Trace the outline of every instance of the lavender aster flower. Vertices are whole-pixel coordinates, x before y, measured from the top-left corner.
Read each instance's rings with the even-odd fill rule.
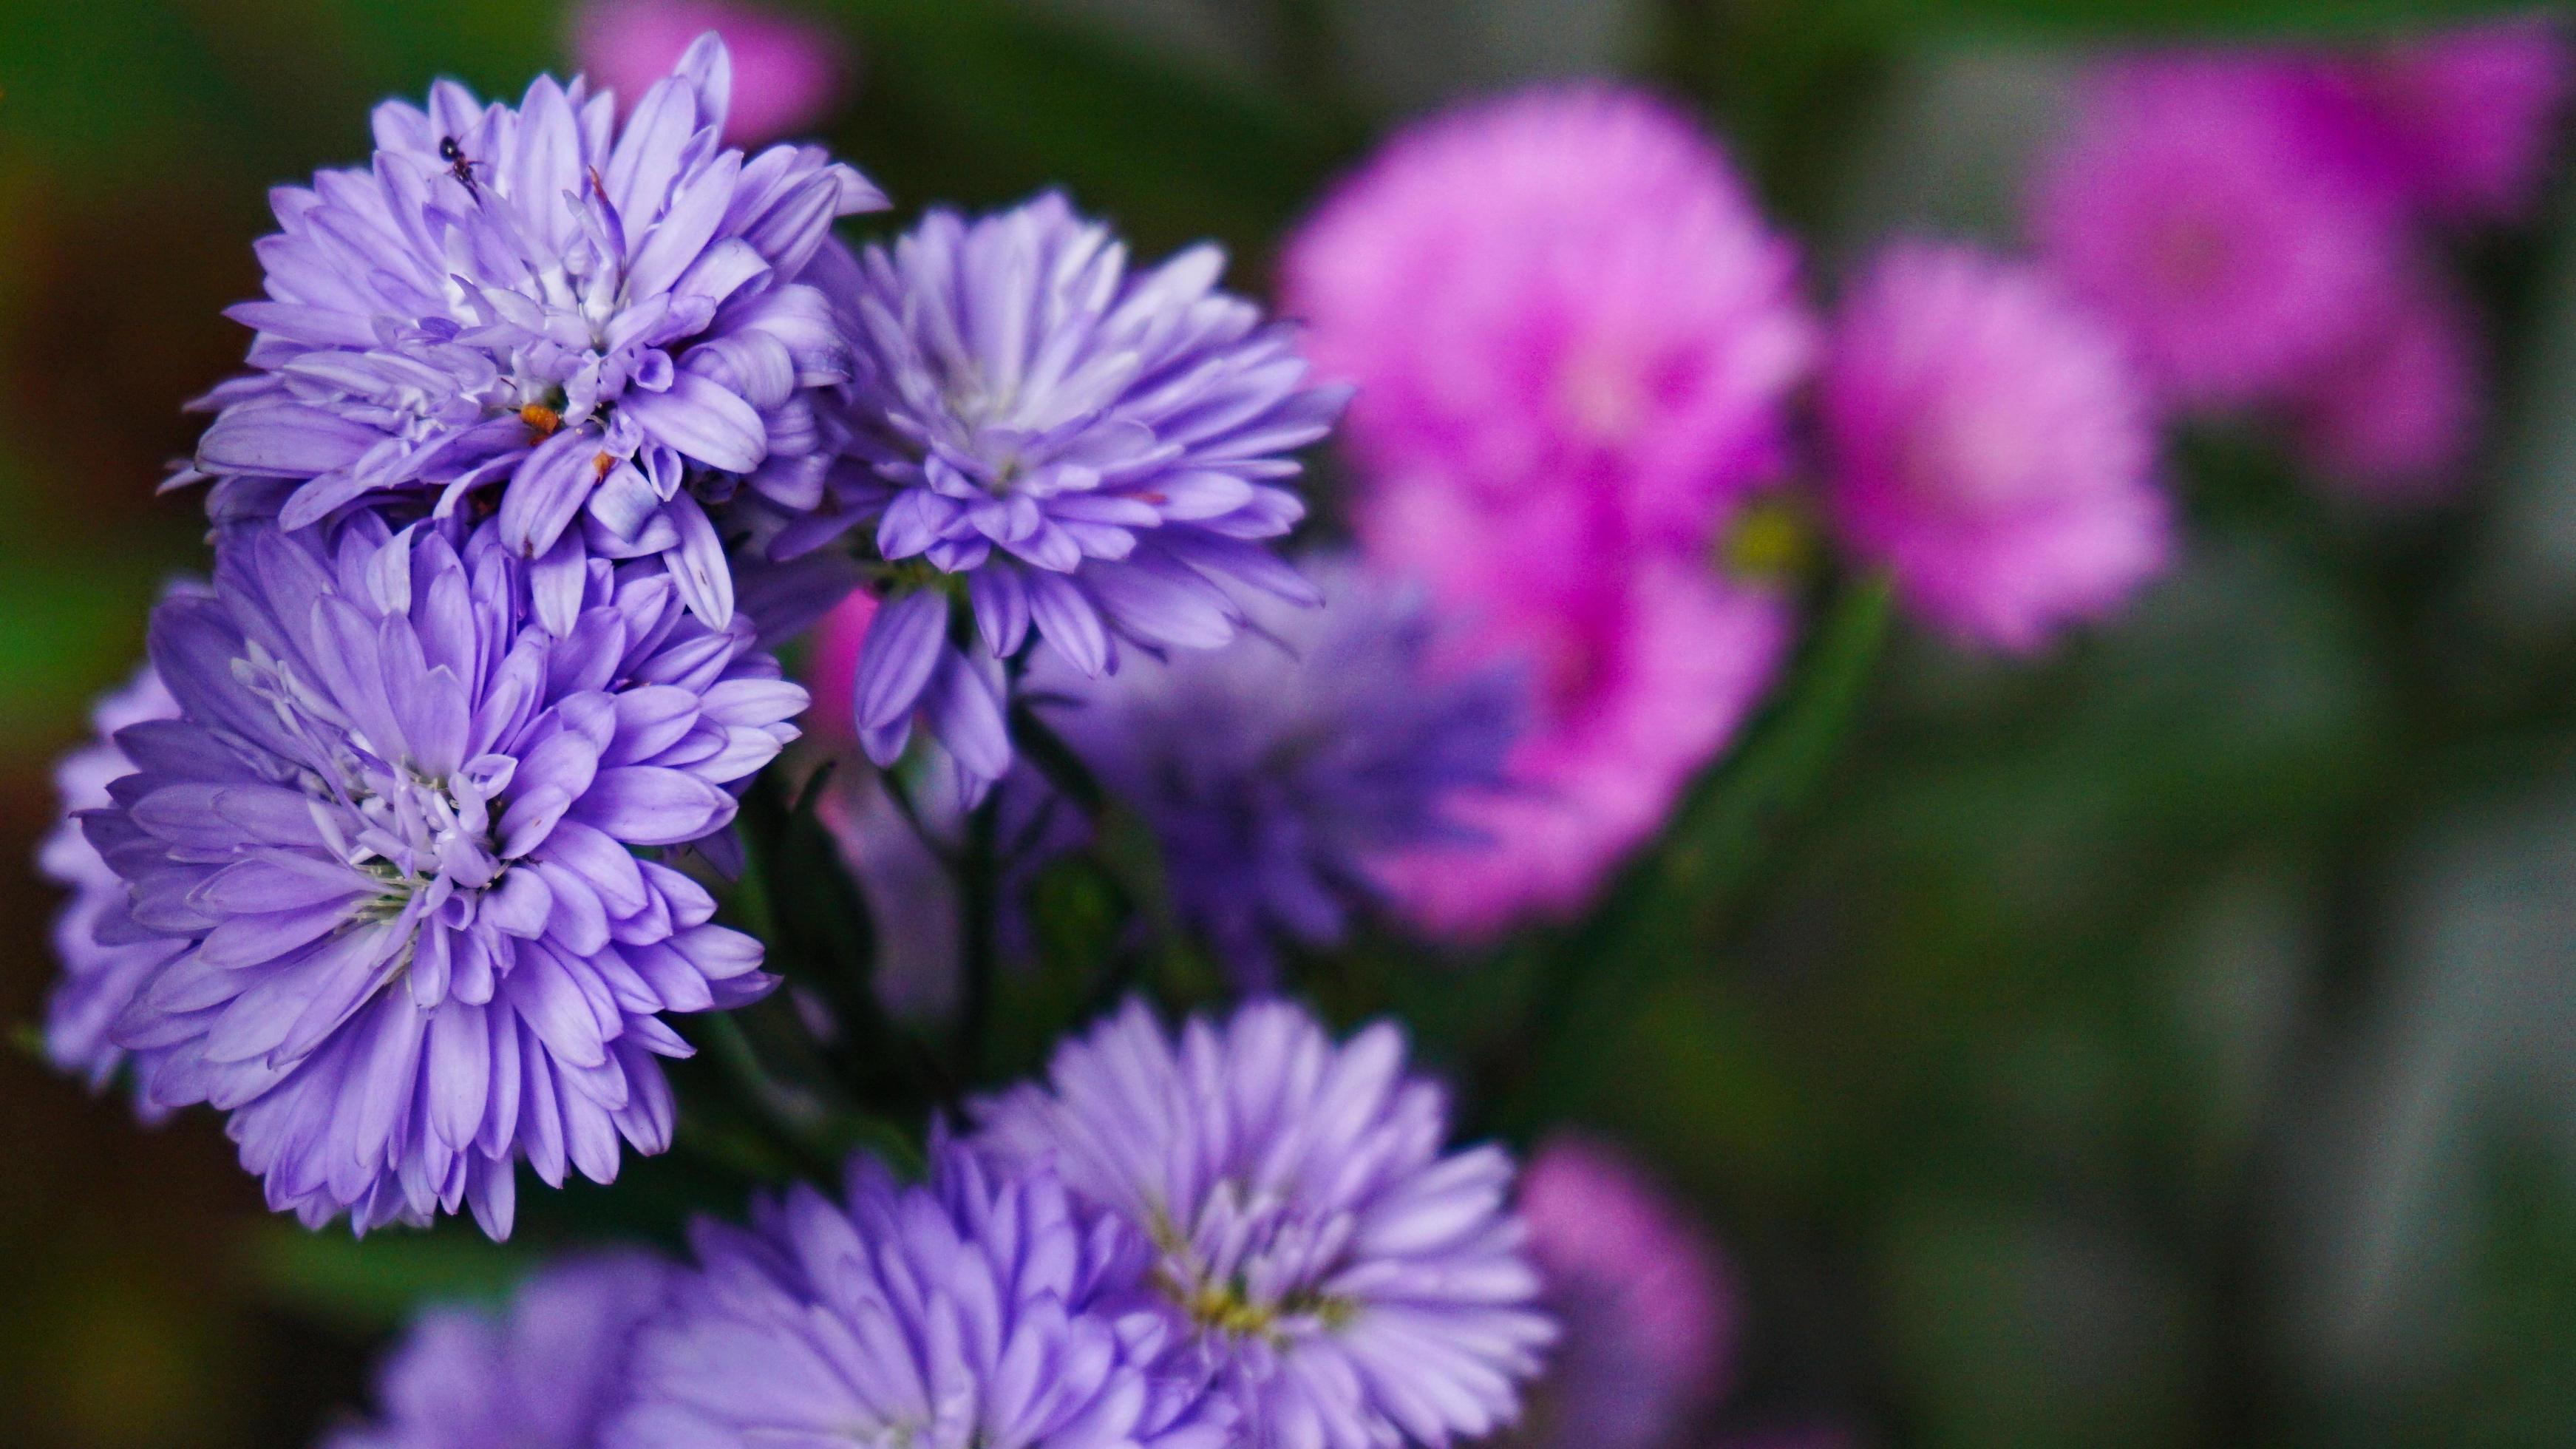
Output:
[[[182,948],[181,943],[134,926],[127,914],[128,890],[82,831],[78,815],[110,804],[109,784],[135,768],[113,737],[128,726],[175,716],[178,706],[147,664],[126,685],[101,697],[92,711],[98,739],[62,759],[55,774],[64,817],[39,848],[38,864],[46,877],[72,892],[53,922],[53,941],[64,971],[47,1000],[44,1041],[47,1058],[58,1070],[85,1076],[94,1091],[104,1087],[127,1058],[108,1031],[140,985]],[[137,1103],[147,1118],[164,1115],[146,1101]]]
[[[691,610],[719,629],[732,614],[732,582],[716,532],[690,485],[722,497],[736,480],[785,507],[819,502],[827,459],[813,404],[817,388],[846,382],[849,357],[822,292],[798,279],[831,242],[833,219],[884,205],[872,184],[818,149],[778,145],[749,160],[719,142],[730,98],[730,60],[711,33],[616,126],[611,95],[540,77],[516,111],[441,81],[424,109],[389,101],[374,113],[375,162],[274,193],[281,232],[259,244],[268,295],[228,314],[257,330],[249,375],[218,387],[200,405],[221,410],[182,481],[213,474],[233,481],[210,503],[220,517],[275,512],[285,528],[303,528],[362,498],[409,493],[446,514],[479,485],[499,482],[502,533],[514,551],[537,561],[539,617],[566,633],[583,591],[583,557],[666,558]]]
[[[800,1184],[778,1202],[756,1202],[751,1230],[701,1222],[692,1235],[701,1266],[638,1341],[630,1406],[601,1439],[607,1449],[720,1449],[724,1446],[901,1446],[905,1449],[1210,1449],[1237,1443],[1218,1403],[1171,1365],[1168,1326],[1145,1307],[1139,1277],[1149,1257],[1143,1241],[1113,1220],[1085,1215],[1047,1173],[996,1176],[961,1150],[937,1149],[930,1186],[901,1188],[870,1158],[852,1162],[843,1207]]]
[[[997,780],[1009,763],[1000,665],[1035,633],[1085,676],[1117,667],[1120,638],[1151,652],[1225,644],[1243,620],[1236,587],[1312,601],[1312,590],[1262,545],[1295,525],[1304,506],[1283,483],[1300,468],[1287,455],[1325,435],[1348,393],[1310,386],[1286,329],[1265,325],[1253,303],[1214,289],[1222,253],[1196,246],[1151,271],[1129,274],[1123,244],[1053,194],[982,220],[937,210],[891,249],[871,249],[841,300],[858,329],[851,455],[830,508],[788,527],[772,550],[792,555],[855,523],[868,523],[887,570],[888,600],[872,625],[858,665],[857,710],[865,748],[882,765],[900,754],[918,711],[971,777]],[[962,594],[975,621],[972,644],[950,626],[951,601]]]
[[[714,900],[688,876],[634,851],[695,841],[728,824],[736,804],[727,790],[782,749],[805,694],[751,645],[748,619],[712,631],[683,610],[671,576],[651,564],[586,563],[574,627],[561,639],[534,622],[530,568],[488,523],[459,547],[428,523],[392,535],[371,513],[338,530],[239,529],[220,540],[213,593],[175,595],[155,611],[151,654],[181,717],[127,728],[116,739],[137,766],[85,820],[89,838],[132,888],[134,921],[185,946],[141,988],[114,1028],[117,1043],[152,1058],[144,1091],[160,1107],[211,1102],[276,1206],[316,1225],[345,1210],[358,1230],[470,1204],[488,1233],[507,1234],[519,1157],[559,1185],[568,1161],[597,1182],[615,1175],[621,1136],[645,1153],[668,1145],[672,1100],[656,1059],[689,1050],[656,1014],[742,1004],[768,989],[755,940],[709,923]]]
[[[1376,861],[1390,851],[1476,838],[1449,814],[1460,795],[1501,789],[1522,703],[1515,670],[1441,672],[1432,659],[1440,631],[1422,592],[1367,573],[1354,559],[1330,558],[1305,565],[1326,600],[1321,610],[1257,603],[1250,613],[1261,634],[1225,649],[1137,663],[1088,684],[1069,669],[1039,669],[1030,676],[1033,696],[1065,701],[1044,712],[1110,791],[1140,811],[1162,841],[1177,907],[1200,927],[1241,976],[1262,983],[1276,975],[1270,933],[1321,946],[1341,937],[1352,904],[1377,897]]]
[[[322,1443],[328,1449],[592,1449],[601,1421],[622,1401],[636,1327],[664,1301],[675,1270],[651,1253],[598,1253],[554,1263],[522,1283],[504,1315],[459,1305],[436,1307],[422,1313],[378,1373],[378,1422],[332,1433]]]
[[[1007,1164],[1054,1164],[1076,1194],[1146,1231],[1161,1256],[1150,1281],[1260,1446],[1374,1449],[1477,1438],[1511,1422],[1553,1328],[1536,1306],[1541,1284],[1524,1251],[1525,1228],[1508,1210],[1512,1163],[1494,1146],[1442,1154],[1448,1112],[1440,1089],[1405,1074],[1403,1037],[1383,1023],[1338,1046],[1304,1009],[1272,1000],[1245,1007],[1224,1024],[1194,1018],[1174,1041],[1141,1003],[1057,1051],[1046,1081],[979,1104],[982,1148]]]

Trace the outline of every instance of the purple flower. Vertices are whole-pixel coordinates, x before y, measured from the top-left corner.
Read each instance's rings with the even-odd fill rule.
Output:
[[[442,81],[423,110],[398,101],[377,108],[372,169],[325,172],[272,198],[282,230],[259,244],[268,296],[229,313],[256,330],[249,375],[216,388],[200,404],[220,411],[182,479],[225,477],[210,505],[223,519],[274,512],[284,528],[301,529],[360,499],[407,496],[445,516],[479,485],[498,484],[501,533],[515,553],[540,562],[539,617],[567,632],[588,556],[665,559],[691,610],[720,629],[733,612],[731,572],[699,494],[716,500],[740,484],[784,507],[818,503],[827,461],[815,393],[848,380],[848,349],[821,291],[799,279],[827,251],[833,218],[883,206],[875,187],[816,148],[774,147],[749,160],[720,144],[731,84],[727,51],[710,34],[616,127],[610,95],[540,77],[515,112]]]
[[[1512,1162],[1493,1146],[1443,1154],[1448,1109],[1441,1089],[1406,1075],[1403,1036],[1383,1022],[1338,1046],[1302,1008],[1274,1000],[1246,1006],[1224,1024],[1193,1018],[1175,1041],[1140,1002],[1055,1053],[1048,1078],[977,1105],[981,1148],[1007,1165],[1054,1165],[1078,1198],[1103,1207],[1150,1237],[1159,1257],[1149,1281],[1170,1320],[1262,1445],[1368,1449],[1411,1443],[1439,1448],[1510,1424],[1554,1328],[1536,1307],[1540,1282],[1524,1251],[1524,1226],[1509,1212]]]
[[[622,1402],[636,1328],[663,1303],[676,1271],[653,1254],[626,1250],[569,1258],[542,1268],[521,1285],[503,1314],[462,1306],[435,1307],[421,1313],[377,1375],[378,1422],[335,1431],[321,1442],[328,1449],[591,1449],[604,1418]]]
[[[1139,1234],[1078,1208],[1046,1172],[997,1175],[959,1149],[937,1146],[930,1185],[901,1188],[870,1158],[851,1163],[844,1207],[801,1184],[777,1201],[755,1201],[751,1230],[702,1221],[692,1234],[700,1265],[637,1342],[630,1405],[599,1441],[608,1449],[719,1449],[723,1446],[903,1445],[907,1449],[1211,1449],[1237,1442],[1219,1404],[1173,1360],[1167,1323],[1147,1308],[1140,1278],[1150,1256]]]
[[[1067,669],[1032,671],[1029,685],[1050,720],[1111,793],[1141,814],[1160,839],[1176,907],[1199,927],[1241,978],[1264,985],[1276,977],[1271,934],[1325,946],[1340,939],[1352,906],[1377,898],[1376,863],[1386,853],[1474,836],[1453,819],[1453,806],[1467,794],[1499,790],[1520,715],[1519,682],[1512,671],[1439,669],[1440,629],[1422,592],[1368,573],[1353,559],[1331,557],[1303,565],[1325,598],[1320,610],[1270,603],[1251,611],[1258,634],[1221,650],[1176,656],[1164,664],[1132,660],[1118,673],[1090,683]]]
[[[828,508],[787,524],[770,552],[791,557],[858,523],[870,524],[886,601],[871,625],[857,666],[856,717],[869,756],[884,765],[901,754],[917,712],[977,785],[998,779],[1009,766],[1002,665],[1034,634],[1086,677],[1118,667],[1122,639],[1147,652],[1224,645],[1243,621],[1239,588],[1312,602],[1313,590],[1264,546],[1302,517],[1291,453],[1325,436],[1347,393],[1310,386],[1286,329],[1265,324],[1253,303],[1214,289],[1223,256],[1214,246],[1194,247],[1149,272],[1129,273],[1123,244],[1052,194],[976,222],[937,210],[891,248],[872,248],[837,299],[857,331],[851,455]]]
[[[37,863],[45,876],[72,893],[54,919],[52,938],[64,972],[47,999],[44,1051],[56,1069],[85,1076],[94,1091],[106,1087],[128,1055],[112,1038],[109,1030],[144,981],[182,949],[183,943],[140,929],[127,917],[128,888],[82,832],[79,814],[110,805],[109,785],[135,768],[113,737],[128,726],[173,717],[179,707],[147,664],[124,686],[99,698],[92,715],[98,738],[60,761],[55,775],[63,817],[41,844]],[[165,1112],[140,1099],[137,1107],[148,1120]]]
[[[2321,58],[2306,72],[2317,121],[2329,142],[2375,186],[2426,217],[2448,223],[2508,223],[2524,217],[2535,203],[2555,153],[2576,64],[2563,23],[2556,17],[2530,14],[2409,37],[2356,56]]]
[[[535,622],[530,568],[488,523],[459,548],[431,523],[394,534],[363,512],[340,529],[238,529],[219,540],[214,591],[174,595],[155,611],[150,655],[181,714],[116,736],[138,771],[112,786],[112,805],[84,817],[89,838],[132,888],[134,921],[185,946],[143,985],[114,1027],[115,1041],[149,1059],[145,1096],[164,1108],[205,1101],[226,1112],[245,1166],[265,1178],[270,1203],[316,1225],[345,1210],[358,1230],[471,1205],[488,1233],[507,1234],[520,1156],[557,1185],[568,1161],[597,1182],[615,1175],[621,1136],[645,1153],[668,1146],[672,1101],[656,1059],[689,1050],[657,1013],[739,1005],[768,990],[757,941],[713,924],[709,892],[643,850],[698,841],[728,824],[736,804],[725,787],[759,769],[789,740],[805,694],[751,645],[748,619],[712,631],[683,609],[672,577],[651,563],[583,565],[573,628],[561,639]]]
[[[2156,436],[2151,404],[2114,334],[2035,271],[1964,248],[1904,242],[1877,260],[1851,294],[1835,329],[1821,390],[1821,418],[1832,462],[1832,503],[1839,529],[1861,554],[1889,568],[1907,605],[1962,638],[2004,650],[2034,650],[2071,623],[2108,614],[2163,568],[2171,550],[2168,504],[2155,478]]]
[[[2487,381],[2477,318],[2468,301],[2441,279],[2427,277],[2401,289],[2374,328],[2312,375],[2288,402],[2293,439],[2302,457],[2329,489],[2373,503],[2398,506],[2438,501],[2464,485],[2485,412]]]
[[[1608,1146],[1580,1137],[1560,1136],[1542,1144],[1522,1176],[1519,1208],[1529,1225],[1530,1249],[1548,1285],[1546,1301],[1564,1328],[1560,1352],[1534,1395],[1535,1412],[1514,1443],[1581,1449],[1650,1449],[1667,1444],[1718,1394],[1732,1355],[1738,1307],[1728,1268],[1712,1242],[1638,1168]]]
[[[2303,66],[2273,57],[2183,55],[2122,62],[2096,77],[2072,132],[2045,162],[2034,186],[2033,225],[2045,261],[2071,289],[2124,332],[2164,395],[2185,407],[2227,406],[2261,400],[2302,376],[2369,326],[2398,269],[2405,243],[2396,213],[2321,141],[2301,93]]]
[[[731,145],[753,145],[804,129],[826,117],[845,88],[853,67],[834,34],[790,15],[728,0],[591,0],[577,9],[572,28],[572,48],[589,76],[609,87],[640,94],[672,68],[698,38],[711,31],[721,35],[732,56],[737,84],[720,138]]]
[[[1282,267],[1288,310],[1310,326],[1302,343],[1322,374],[1359,383],[1348,438],[1381,489],[1423,470],[1474,488],[1489,511],[1520,510],[1535,496],[1585,491],[1616,495],[1629,532],[1647,542],[1697,549],[1738,500],[1782,464],[1789,395],[1806,374],[1815,330],[1798,300],[1796,250],[1766,224],[1727,158],[1688,117],[1642,94],[1592,87],[1541,90],[1465,108],[1406,131],[1340,189],[1288,243]]]

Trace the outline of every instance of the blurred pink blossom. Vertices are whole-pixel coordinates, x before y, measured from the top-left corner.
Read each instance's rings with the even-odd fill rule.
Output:
[[[2071,134],[2043,163],[2033,188],[2033,229],[2045,260],[2063,281],[2126,333],[2165,394],[2181,406],[2230,406],[2259,400],[2295,382],[2370,328],[2408,249],[2400,218],[2320,135],[2304,86],[2309,67],[2285,55],[2158,55],[2117,64],[2097,76]]]
[[[1344,430],[1360,462],[1381,474],[1433,468],[1503,509],[1535,490],[1593,487],[1615,491],[1640,539],[1702,543],[1731,504],[1781,464],[1785,397],[1806,373],[1813,330],[1797,299],[1795,249],[1765,224],[1723,154],[1689,119],[1647,96],[1602,87],[1534,91],[1449,113],[1402,133],[1338,190],[1287,244],[1283,265],[1286,310],[1307,322],[1306,349],[1322,374],[1362,385]]]
[[[876,595],[864,589],[855,589],[817,623],[808,637],[806,661],[802,674],[812,699],[803,722],[809,736],[826,749],[847,754],[857,743],[855,719],[855,685],[857,657],[880,603]]]
[[[2506,223],[2530,212],[2556,152],[2576,59],[2564,26],[2553,16],[2531,15],[2432,33],[2393,43],[2358,56],[2323,60],[2311,73],[2316,117],[2346,160],[2395,197],[2433,219],[2458,223]]]
[[[1509,660],[1531,669],[1534,703],[1529,727],[1507,763],[1510,790],[1459,799],[1452,813],[1482,840],[1416,851],[1385,862],[1380,875],[1400,915],[1437,936],[1485,939],[1529,916],[1565,917],[1581,910],[1624,857],[1656,833],[1683,787],[1728,744],[1776,675],[1792,632],[1790,609],[1770,593],[1723,582],[1694,561],[1654,556],[1592,558],[1589,577],[1568,580],[1557,570],[1537,566],[1521,574],[1483,561],[1515,556],[1498,548],[1434,588],[1462,627],[1470,661]],[[1420,528],[1396,526],[1385,513],[1371,539],[1390,568],[1417,573],[1424,554],[1447,547],[1477,552],[1475,520],[1425,506],[1411,512]],[[1419,505],[1454,503],[1454,498],[1419,490],[1404,496]]]
[[[1520,1207],[1562,1336],[1528,1417],[1509,1443],[1579,1449],[1650,1449],[1667,1443],[1722,1392],[1735,1353],[1741,1309],[1731,1270],[1714,1243],[1637,1165],[1606,1143],[1562,1133],[1541,1144],[1522,1175]]]
[[[2034,650],[2072,623],[2108,615],[2164,566],[2171,550],[2169,508],[2157,478],[2153,411],[2117,337],[2034,269],[1963,248],[1902,242],[1877,260],[1849,297],[1832,333],[1820,393],[1834,521],[1857,552],[1890,568],[1902,601],[1932,622],[1967,640],[2010,651]]]
[[[622,108],[636,103],[698,36],[713,30],[724,38],[732,59],[731,104],[722,139],[731,146],[754,146],[808,129],[827,117],[841,98],[851,74],[849,53],[837,36],[815,24],[761,7],[722,0],[592,0],[575,11],[571,41],[576,62],[594,83],[614,89]]]
[[[2295,442],[2326,486],[2376,503],[2395,504],[2437,501],[2460,487],[2478,438],[2486,388],[2476,316],[2462,297],[2428,279],[2403,292],[2375,329],[2315,375],[2291,405]]]

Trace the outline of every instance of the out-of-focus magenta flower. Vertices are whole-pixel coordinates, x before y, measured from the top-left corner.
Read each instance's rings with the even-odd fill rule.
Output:
[[[2531,15],[2410,38],[2355,59],[2324,64],[2312,76],[2318,119],[2342,154],[2398,200],[2439,221],[2472,224],[2513,222],[2531,210],[2553,157],[2576,63],[2566,31],[2553,17]]]
[[[1538,91],[1455,112],[1398,137],[1292,237],[1283,260],[1287,311],[1307,321],[1306,349],[1324,375],[1361,384],[1347,432],[1361,461],[1383,475],[1429,466],[1484,492],[1489,507],[1512,507],[1530,491],[1586,483],[1617,492],[1643,537],[1703,542],[1725,508],[1778,465],[1785,396],[1806,372],[1812,327],[1797,301],[1795,251],[1765,225],[1725,158],[1683,115],[1639,94],[1598,88]]]
[[[810,128],[829,115],[849,83],[853,68],[848,50],[837,36],[822,28],[764,8],[718,0],[592,0],[575,11],[570,42],[579,68],[629,104],[672,67],[696,38],[710,30],[720,35],[731,52],[734,72],[734,99],[720,138],[728,145],[752,146]]]
[[[2475,316],[2464,298],[2428,279],[2400,294],[2378,327],[2315,376],[2291,406],[2295,440],[2306,461],[2328,487],[2374,502],[2392,504],[2431,502],[2451,494],[2462,482],[2481,427],[2486,383]]]
[[[2155,479],[2155,433],[2148,399],[2114,335],[2034,270],[1965,248],[1903,242],[1878,260],[1850,297],[1831,336],[1821,401],[1836,523],[1856,550],[1890,569],[1903,601],[1926,619],[1972,642],[2016,652],[2037,648],[2070,623],[2106,615],[2163,566],[2170,551],[2167,502]]]
[[[1669,1443],[1722,1389],[1738,1335],[1739,1304],[1729,1268],[1714,1244],[1638,1167],[1613,1148],[1580,1136],[1562,1135],[1542,1144],[1523,1173],[1520,1206],[1562,1336],[1547,1375],[1534,1392],[1532,1410],[1512,1444],[1580,1449],[1650,1449]]]
[[[845,752],[858,742],[854,705],[858,655],[881,601],[865,589],[852,591],[813,627],[803,672],[813,700],[806,718],[809,734],[827,748]]]
[[[2304,85],[2309,67],[2281,57],[2182,55],[2125,61],[2096,76],[2072,133],[2042,165],[2033,192],[2033,229],[2046,260],[2065,282],[2124,331],[2171,400],[2186,406],[2227,406],[2257,400],[2302,376],[2368,329],[2398,270],[2405,242],[2395,208],[2382,202],[2318,131]]]
[[[1452,813],[1480,842],[1412,851],[1385,863],[1381,876],[1400,914],[1434,935],[1483,939],[1530,915],[1563,917],[1580,909],[1624,856],[1652,835],[1689,779],[1730,741],[1777,671],[1792,629],[1787,604],[1767,592],[1725,583],[1694,558],[1582,553],[1587,568],[1571,571],[1499,535],[1512,531],[1458,492],[1415,487],[1386,497],[1367,535],[1374,552],[1394,569],[1434,580],[1435,594],[1460,622],[1471,662],[1512,661],[1530,669],[1534,692],[1527,729],[1506,765],[1512,789],[1462,800]]]

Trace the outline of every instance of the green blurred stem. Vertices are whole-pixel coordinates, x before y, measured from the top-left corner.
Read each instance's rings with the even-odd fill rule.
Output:
[[[1673,925],[1694,936],[1715,928],[1748,878],[1762,864],[1773,838],[1804,806],[1847,738],[1883,651],[1891,615],[1890,591],[1884,579],[1871,579],[1846,590],[1826,616],[1780,702],[1758,723],[1742,751],[1719,769],[1684,808],[1665,848],[1630,885],[1628,894],[1644,897],[1624,904],[1680,913]]]
[[[851,1148],[864,1146],[901,1171],[918,1171],[921,1166],[920,1150],[894,1125],[851,1104],[827,1102],[814,1092],[780,1080],[768,1071],[739,1021],[730,1013],[710,1013],[694,1023],[708,1053],[741,1103],[796,1161],[824,1180],[833,1179]]]
[[[1069,800],[1096,822],[1108,806],[1108,794],[1083,760],[1025,699],[1015,699],[1010,708],[1009,727],[1014,747],[1057,792]]]
[[[1211,999],[1219,986],[1207,963],[1194,952],[1172,901],[1160,846],[1148,825],[1111,797],[1076,751],[1023,699],[1014,702],[1010,721],[1015,747],[1057,792],[1082,811],[1093,827],[1093,855],[1126,895],[1128,904],[1148,932],[1156,983],[1170,1003],[1185,1004]],[[1104,978],[1104,1004],[1125,994],[1145,963],[1123,953]]]
[[[968,815],[958,862],[962,978],[956,1049],[957,1078],[970,1084],[978,1079],[991,1014],[998,963],[997,918],[1000,905],[998,834],[999,789],[994,791]]]
[[[1752,727],[1742,748],[1705,777],[1680,809],[1661,849],[1631,869],[1581,926],[1550,943],[1531,993],[1525,1036],[1533,1045],[1508,1118],[1517,1127],[1534,1124],[1540,1104],[1558,1101],[1562,1085],[1585,1068],[1579,1053],[1607,1038],[1620,1016],[1672,975],[1698,964],[1745,886],[1763,866],[1778,835],[1802,810],[1844,742],[1869,688],[1890,626],[1891,602],[1886,581],[1876,578],[1844,588],[1831,603],[1780,697]],[[1510,1064],[1497,1064],[1496,1076],[1514,1074]]]

